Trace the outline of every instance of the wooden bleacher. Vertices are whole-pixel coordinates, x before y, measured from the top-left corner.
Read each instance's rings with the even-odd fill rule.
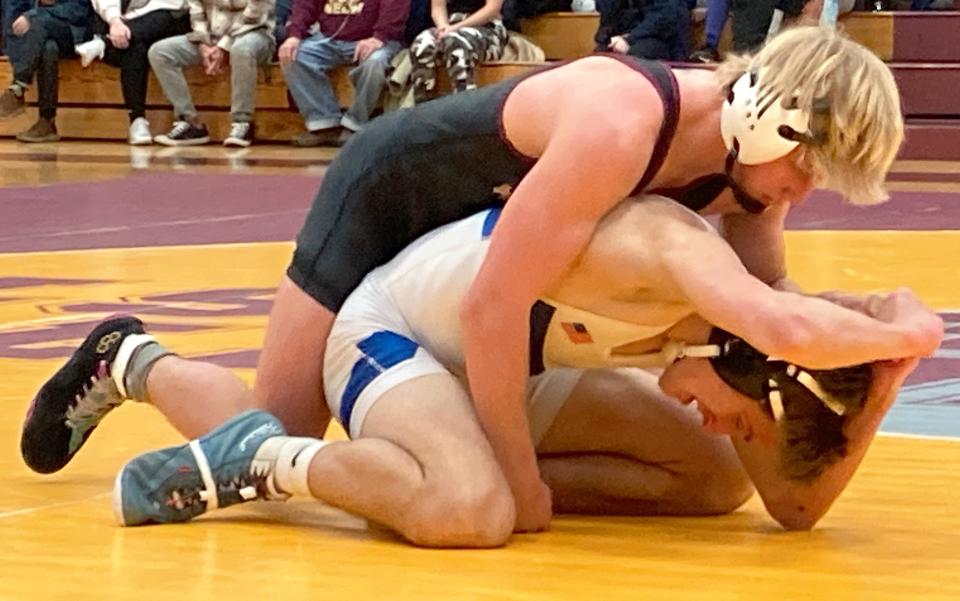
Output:
[[[960,102],[944,91],[960,90],[960,12],[932,13],[854,13],[842,17],[840,25],[850,36],[890,63],[903,94],[905,114],[914,133],[908,136],[904,157],[915,158],[960,158]],[[125,140],[128,124],[122,101],[118,70],[100,63],[83,70],[75,59],[61,62],[60,106],[57,121],[59,133],[66,139],[92,139]],[[583,56],[593,51],[593,38],[599,19],[595,13],[551,13],[522,21],[523,32],[543,49],[548,60],[562,60]],[[285,142],[302,130],[302,121],[288,97],[279,65],[272,65],[262,72],[257,86],[257,137],[262,141]],[[195,102],[215,139],[222,139],[230,127],[228,74],[211,78],[195,67],[187,72]],[[167,130],[173,118],[168,103],[152,74],[148,95],[148,117],[156,134]],[[488,63],[477,69],[477,81],[482,86],[531,69],[533,63]],[[35,109],[16,119],[0,122],[0,137],[11,137],[28,127],[36,116]],[[330,74],[342,106],[352,101],[352,88],[343,69]],[[694,45],[702,39],[703,11],[694,11]],[[0,81],[10,81],[9,64],[0,60]],[[721,51],[729,47],[729,30],[721,41]],[[441,89],[449,88],[441,73]],[[35,91],[27,99],[35,105]]]
[[[919,13],[897,12],[853,12],[839,17],[839,25],[851,38],[869,48],[883,60],[890,62],[960,62],[960,46],[956,42],[960,37],[960,12],[923,12]],[[522,31],[543,49],[548,60],[559,60],[580,57],[593,51],[593,37],[600,21],[597,13],[550,13],[522,21]],[[694,47],[703,43],[703,9],[694,12],[692,33]],[[731,46],[729,20],[720,44],[721,51],[728,51]]]
[[[118,69],[98,62],[85,69],[75,60],[65,60],[60,62],[60,99],[57,117],[58,132],[65,139],[83,139],[126,140],[129,122],[123,104]],[[303,122],[288,96],[280,66],[271,65],[260,72],[256,93],[256,109],[257,139],[267,141],[286,142],[303,130]],[[230,87],[228,74],[212,77],[206,76],[200,67],[188,69],[187,76],[195,104],[214,139],[224,139],[230,127]],[[166,132],[173,122],[171,110],[159,84],[151,72],[147,101],[147,117],[155,134]],[[504,63],[488,66],[477,72],[478,84],[483,85],[526,71],[531,65],[523,63]],[[11,137],[28,127],[36,118],[36,111],[29,108],[25,114],[12,120],[0,121],[0,137]],[[334,87],[343,107],[349,105],[353,97],[353,89],[345,70],[336,70],[330,74]],[[12,78],[10,63],[0,60],[0,81],[8,81]],[[32,107],[37,103],[35,86],[28,93],[28,102]],[[450,87],[442,77],[439,82],[441,89]]]

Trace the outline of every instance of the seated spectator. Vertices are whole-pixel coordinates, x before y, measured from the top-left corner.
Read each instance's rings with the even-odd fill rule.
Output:
[[[171,36],[185,34],[191,29],[185,0],[133,0],[129,2],[118,0],[91,0],[96,14],[93,25],[94,36],[91,40],[76,47],[76,53],[80,56],[82,66],[87,67],[97,58],[120,69],[122,94],[130,118],[129,141],[130,145],[147,145],[153,143],[150,125],[146,117],[146,102],[149,68],[147,52],[152,43]]]
[[[768,40],[775,36],[784,27],[818,25],[835,29],[839,13],[849,13],[854,8],[854,0],[778,0],[767,36]]]
[[[293,139],[294,146],[340,146],[351,134],[363,128],[377,106],[386,81],[386,72],[391,60],[401,48],[405,23],[409,13],[409,0],[295,0],[287,31],[288,37],[278,51],[288,88],[303,117],[307,131]],[[343,65],[354,65],[349,74],[355,90],[354,100],[344,115],[327,74],[330,70]],[[314,23],[319,24],[319,32],[313,35],[307,33]]]
[[[764,44],[770,26],[777,0],[729,0],[732,17],[733,48],[735,52],[741,53],[752,52]]]
[[[10,17],[10,2],[0,2],[0,55],[4,56],[7,54],[6,47],[7,41],[10,36],[10,25],[12,20]]]
[[[499,60],[508,39],[508,32],[501,19],[502,0],[431,0],[431,17],[435,27],[425,30],[416,36],[410,50],[413,66],[411,74],[416,102],[425,102],[436,86],[436,66],[439,61],[443,61],[456,93],[476,88],[474,77],[475,66],[480,62]]]
[[[12,117],[23,113],[25,109],[25,93],[36,74],[38,90],[39,118],[29,129],[17,135],[17,139],[24,142],[46,142],[59,140],[55,124],[58,96],[58,64],[61,57],[73,55],[75,44],[84,41],[91,10],[89,0],[42,0],[34,5],[27,0],[15,0],[9,7],[11,18],[11,35],[7,42],[8,57],[13,68],[13,82],[0,97],[0,119]]]
[[[170,146],[207,144],[210,140],[207,128],[201,121],[193,102],[183,71],[185,67],[202,64],[206,75],[219,75],[225,68],[229,68],[231,79],[231,129],[223,145],[246,147],[254,140],[254,113],[258,66],[267,64],[274,55],[275,0],[226,1],[222,0],[188,0],[192,30],[189,34],[170,37],[157,42],[148,50],[149,63],[174,109],[175,122],[169,133],[155,137],[157,143]]]
[[[596,50],[602,52],[606,51],[631,55],[639,58],[668,60],[672,58],[680,31],[679,23],[681,18],[689,18],[686,9],[686,0],[597,0],[597,8],[600,15],[600,25],[595,36]]]

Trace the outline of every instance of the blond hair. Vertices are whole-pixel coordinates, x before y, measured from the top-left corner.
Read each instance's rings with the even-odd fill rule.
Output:
[[[746,72],[763,73],[761,87],[781,97],[781,103],[796,100],[796,107],[813,115],[815,100],[827,99],[829,124],[822,144],[804,145],[804,159],[812,167],[818,186],[838,191],[854,204],[871,204],[881,202],[889,198],[883,182],[903,140],[904,127],[898,90],[890,69],[871,51],[832,29],[817,27],[796,27],[779,34],[754,55],[731,55],[718,67],[717,76],[723,86],[730,86]]]

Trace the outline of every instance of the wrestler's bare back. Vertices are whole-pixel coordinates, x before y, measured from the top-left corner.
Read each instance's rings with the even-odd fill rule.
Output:
[[[625,200],[602,220],[589,246],[566,275],[547,295],[549,299],[602,316],[639,325],[677,324],[692,316],[695,310],[684,294],[675,284],[665,265],[663,254],[676,244],[681,244],[693,232],[712,232],[712,227],[701,218],[676,202],[660,196],[646,195]],[[663,335],[631,345],[630,352],[659,349],[664,339]],[[716,244],[726,244],[717,235]],[[704,239],[701,235],[696,243],[702,243]]]

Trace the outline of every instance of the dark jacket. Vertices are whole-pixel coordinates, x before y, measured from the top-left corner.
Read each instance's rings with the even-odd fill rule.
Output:
[[[637,40],[647,37],[660,39],[671,45],[678,36],[680,15],[685,12],[686,0],[597,0],[596,6],[600,16],[600,25],[595,37],[598,50],[606,50],[611,38],[619,35],[624,37],[629,45],[633,45]]]
[[[88,39],[87,30],[89,22],[93,14],[93,10],[89,0],[57,0],[51,5],[41,5],[35,0],[2,0],[6,19],[4,26],[4,38],[6,39],[10,34],[9,28],[13,21],[25,14],[28,18],[41,12],[45,13],[67,23],[71,29],[75,43],[80,43]]]

